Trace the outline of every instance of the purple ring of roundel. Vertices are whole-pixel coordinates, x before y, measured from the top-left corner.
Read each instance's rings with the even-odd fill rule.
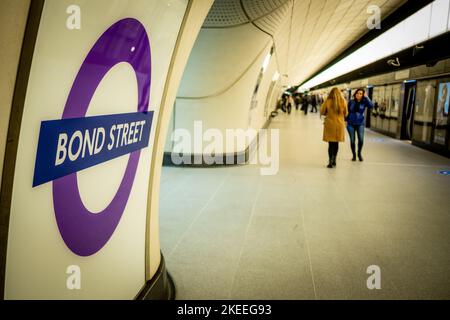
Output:
[[[85,117],[91,100],[99,84],[109,70],[119,63],[126,62],[133,67],[137,79],[138,91],[138,112],[148,111],[151,81],[151,53],[150,44],[146,30],[140,22],[130,17],[117,22],[108,29],[97,41],[89,52],[78,73],[72,87],[65,106],[62,119]],[[110,239],[120,221],[129,197],[134,181],[140,156],[140,151],[134,151],[130,156],[122,181],[113,199],[103,211],[95,214],[89,211],[83,204],[78,188],[77,173],[71,174],[53,181],[53,200],[56,219],[61,236],[68,247],[72,252],[80,256],[90,256],[99,251]]]

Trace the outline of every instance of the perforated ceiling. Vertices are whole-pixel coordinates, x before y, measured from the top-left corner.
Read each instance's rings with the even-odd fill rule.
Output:
[[[405,2],[405,0],[215,0],[213,7],[204,23],[203,28],[229,28],[248,23],[255,25],[257,32],[264,32],[273,38],[281,75],[287,73],[289,84],[294,85],[302,82],[325,65],[362,36],[369,31],[366,22],[370,15],[367,10],[370,5],[379,6],[382,20]]]
[[[211,28],[218,27],[229,27],[241,25],[250,22],[246,15],[241,5],[240,0],[227,0],[225,1],[215,1],[205,21],[203,26]]]
[[[291,0],[220,0],[216,0],[213,5],[204,23],[204,27],[211,28],[218,28],[238,26],[247,23],[272,15],[277,14],[277,11],[287,3],[291,2]]]

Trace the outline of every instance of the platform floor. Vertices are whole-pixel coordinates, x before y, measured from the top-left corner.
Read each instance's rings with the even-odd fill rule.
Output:
[[[176,283],[177,299],[450,299],[450,176],[438,174],[439,170],[450,170],[449,159],[376,133],[366,130],[365,162],[350,162],[351,152],[348,143],[341,144],[336,169],[327,169],[327,144],[321,141],[322,124],[317,114],[304,115],[297,110],[289,116],[282,114],[273,120],[270,127],[280,129],[280,170],[276,176],[261,176],[257,165],[216,168],[163,168],[160,208],[160,230],[161,246],[168,268]],[[381,272],[381,290],[369,290],[366,283],[369,276],[366,272],[370,265],[379,265]]]

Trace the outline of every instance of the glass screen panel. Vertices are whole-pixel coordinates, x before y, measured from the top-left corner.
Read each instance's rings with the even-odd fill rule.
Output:
[[[438,95],[436,107],[436,119],[434,135],[434,142],[438,144],[445,145],[446,140],[446,136],[448,128],[448,120],[449,102],[450,98],[449,96],[450,82],[442,82],[444,83],[439,83],[438,88]]]
[[[413,135],[413,140],[429,144],[431,143],[431,138],[433,122],[433,117],[435,100],[436,86],[436,80],[432,80],[430,81],[424,81],[418,82],[417,86],[417,90],[415,104],[414,122]]]

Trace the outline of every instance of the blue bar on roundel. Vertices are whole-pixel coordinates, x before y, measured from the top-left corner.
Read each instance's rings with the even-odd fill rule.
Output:
[[[145,148],[149,145],[150,134],[154,112],[137,112],[131,113],[47,121],[43,121],[41,125],[37,150],[33,183],[33,188],[56,179]]]

